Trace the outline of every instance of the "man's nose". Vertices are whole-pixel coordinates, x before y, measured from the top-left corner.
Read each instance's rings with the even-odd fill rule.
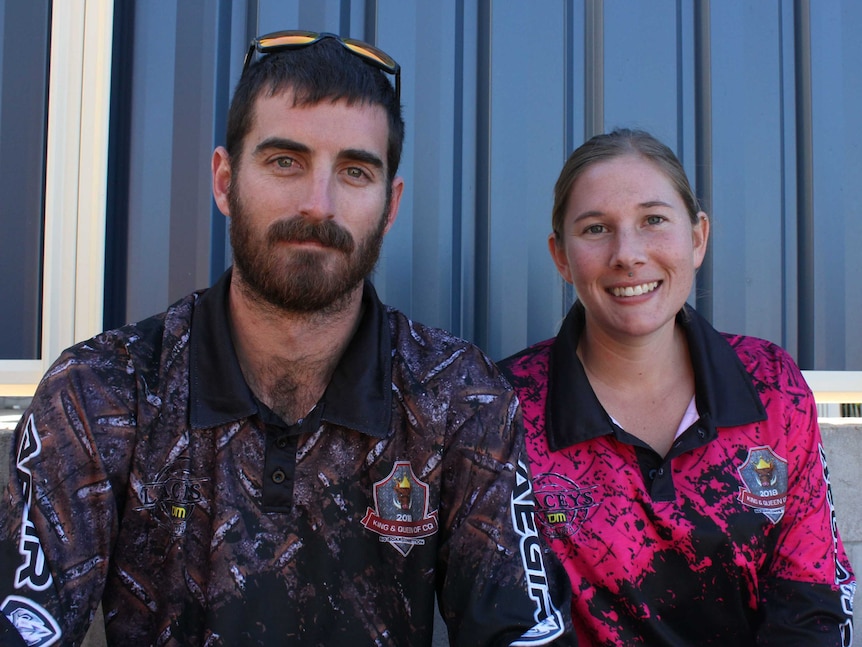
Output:
[[[320,171],[309,174],[302,196],[301,202],[299,206],[299,213],[304,217],[315,220],[325,220],[334,217],[333,184],[332,175],[327,172]]]

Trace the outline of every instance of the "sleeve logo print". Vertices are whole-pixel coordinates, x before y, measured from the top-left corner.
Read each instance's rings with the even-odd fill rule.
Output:
[[[438,514],[436,510],[429,512],[429,486],[417,478],[408,461],[397,461],[386,478],[375,483],[373,489],[375,509],[369,507],[361,523],[367,529],[380,535],[380,541],[389,543],[405,557],[415,545],[424,545],[426,537],[433,535],[438,531]]]
[[[749,448],[748,456],[745,462],[737,468],[744,485],[739,488],[738,500],[744,505],[753,508],[755,512],[763,514],[774,524],[778,523],[784,515],[787,493],[788,473],[787,460],[778,456],[768,445]]]
[[[28,419],[19,444],[16,463],[21,479],[23,496],[25,501],[21,529],[19,552],[24,561],[17,570],[14,585],[17,590],[25,588],[35,591],[41,591],[47,589],[53,581],[40,543],[30,516],[33,494],[33,478],[27,464],[41,453],[41,442],[32,414]],[[41,606],[32,600],[15,595],[10,595],[5,598],[0,606],[0,610],[24,639],[29,647],[47,647],[57,642],[61,638],[62,633],[56,620]]]
[[[36,591],[46,590],[51,584],[52,580],[43,551],[30,516],[33,494],[32,474],[26,464],[41,453],[41,442],[32,414],[28,420],[20,441],[17,457],[17,468],[21,476],[23,497],[25,501],[19,550],[24,562],[18,569],[16,575],[15,588],[27,587]]]
[[[48,647],[56,643],[62,635],[59,626],[52,616],[41,606],[28,599],[17,596],[8,596],[3,602],[1,609],[4,614],[10,621],[29,647]]]

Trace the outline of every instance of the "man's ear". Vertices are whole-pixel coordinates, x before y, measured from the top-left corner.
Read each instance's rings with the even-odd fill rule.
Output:
[[[230,208],[229,193],[232,176],[232,170],[228,153],[224,147],[220,146],[214,150],[211,163],[212,181],[212,188],[214,199],[220,211],[227,217],[231,217]]]
[[[560,275],[569,283],[573,283],[567,255],[564,246],[558,243],[556,235],[552,232],[548,238],[548,248],[553,261]]]
[[[394,223],[397,217],[404,188],[404,180],[400,177],[395,177],[392,182],[387,223],[383,233],[387,233]]]

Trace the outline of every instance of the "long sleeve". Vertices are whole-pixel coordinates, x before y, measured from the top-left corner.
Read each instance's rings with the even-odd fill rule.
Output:
[[[83,344],[63,354],[45,376],[15,432],[10,460],[10,476],[0,508],[0,603],[8,634],[12,624],[29,645],[70,644],[83,638],[101,598],[112,546],[117,530],[117,483],[99,451],[107,451],[114,465],[126,462],[124,442],[133,421],[134,381],[122,356],[107,357],[104,347]]]

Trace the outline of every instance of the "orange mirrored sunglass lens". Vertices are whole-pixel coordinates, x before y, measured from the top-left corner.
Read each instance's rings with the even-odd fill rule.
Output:
[[[319,39],[318,35],[302,35],[292,34],[273,37],[264,37],[258,40],[258,45],[261,50],[277,47],[296,45],[307,45]]]
[[[380,64],[388,68],[394,69],[396,65],[395,61],[390,57],[381,51],[373,48],[367,44],[356,41],[351,41],[343,40],[342,42],[350,49],[358,54],[376,61]]]

